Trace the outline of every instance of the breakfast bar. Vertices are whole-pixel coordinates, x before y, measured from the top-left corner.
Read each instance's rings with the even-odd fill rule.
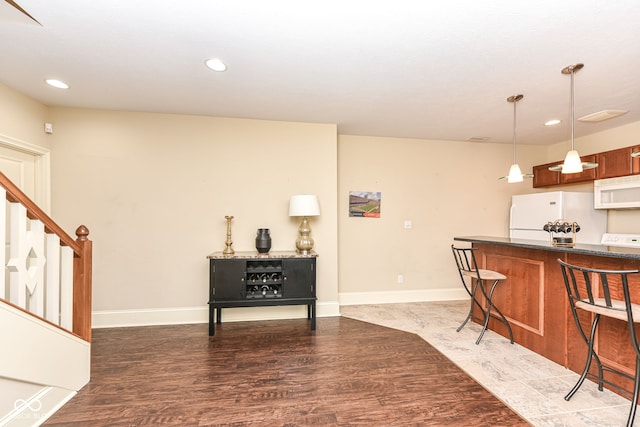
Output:
[[[585,345],[579,336],[572,316],[558,259],[578,266],[616,270],[640,269],[640,249],[586,244],[577,244],[573,247],[553,246],[551,242],[486,236],[454,237],[457,242],[467,242],[477,249],[476,256],[480,268],[499,271],[507,277],[505,285],[497,289],[492,299],[506,317],[511,325],[515,342],[551,360],[576,372],[581,372],[584,366],[587,350]],[[596,349],[603,362],[619,367],[621,371],[633,374],[635,370],[635,353],[629,341],[627,322],[602,317],[598,331]],[[640,301],[640,277],[630,277],[631,298]],[[492,318],[489,322],[489,328],[508,338],[508,331],[504,323]],[[631,383],[622,382],[626,389],[631,389]],[[479,308],[475,320],[482,319]],[[585,325],[590,320],[585,316]]]

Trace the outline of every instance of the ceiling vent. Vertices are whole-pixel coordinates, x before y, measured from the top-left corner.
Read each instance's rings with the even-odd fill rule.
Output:
[[[470,139],[469,137],[467,141],[472,142],[485,142],[489,140],[491,138],[487,137],[471,137]]]
[[[605,110],[597,112],[578,118],[577,120],[583,122],[600,122],[606,120],[611,119],[616,117],[627,113],[629,111],[621,110]]]

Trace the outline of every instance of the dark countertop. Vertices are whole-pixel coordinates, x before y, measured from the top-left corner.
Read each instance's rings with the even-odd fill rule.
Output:
[[[479,236],[464,236],[460,237],[454,237],[454,240],[475,243],[491,244],[542,250],[601,256],[626,259],[640,260],[640,249],[634,248],[616,247],[588,244],[581,244],[577,243],[574,247],[558,247],[554,246],[548,241],[544,241],[520,239],[514,239],[507,237]]]

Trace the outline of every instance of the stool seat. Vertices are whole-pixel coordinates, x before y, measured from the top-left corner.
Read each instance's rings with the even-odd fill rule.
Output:
[[[492,301],[493,295],[499,282],[508,278],[503,274],[492,270],[484,269],[480,269],[477,264],[474,253],[477,248],[458,248],[451,244],[451,247],[461,280],[464,288],[471,298],[470,307],[469,311],[465,319],[457,329],[457,333],[465,326],[472,316],[474,305],[478,307],[483,314],[484,318],[484,324],[480,334],[476,341],[477,346],[478,345],[487,329],[489,320],[492,314],[491,311],[495,310],[499,317],[494,316],[506,325],[509,333],[510,341],[513,345],[513,335],[510,324],[507,319]],[[486,303],[486,309],[481,303],[479,299],[480,295],[484,296]],[[485,281],[492,282],[491,286],[485,285]],[[464,278],[470,278],[470,285]]]
[[[628,321],[627,307],[625,301],[617,300],[610,300],[611,307],[607,307],[605,298],[595,298],[593,303],[586,299],[574,302],[576,307],[590,312],[625,321]],[[632,303],[631,305],[633,318],[633,323],[640,323],[640,305]]]
[[[504,280],[508,277],[500,273],[492,270],[478,269],[478,271],[463,271],[462,274],[466,276],[471,277],[475,279],[481,278],[483,280]]]

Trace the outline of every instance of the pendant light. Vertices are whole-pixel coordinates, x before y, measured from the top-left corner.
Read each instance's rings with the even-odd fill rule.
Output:
[[[563,164],[551,166],[548,170],[555,171],[560,171],[564,174],[579,173],[585,170],[594,168],[598,166],[598,164],[593,162],[582,162],[580,157],[577,151],[574,147],[574,74],[578,71],[583,68],[584,64],[578,63],[566,67],[561,70],[562,74],[569,74],[571,78],[570,107],[571,139],[571,150],[567,153]]]
[[[516,161],[516,103],[525,97],[521,94],[517,94],[519,95],[514,95],[507,98],[507,101],[513,104],[514,109],[513,114],[513,163],[510,168],[509,173],[507,176],[499,178],[501,180],[506,178],[508,183],[514,183],[523,182],[523,178],[529,178],[533,177],[533,174],[523,174],[519,166]]]

